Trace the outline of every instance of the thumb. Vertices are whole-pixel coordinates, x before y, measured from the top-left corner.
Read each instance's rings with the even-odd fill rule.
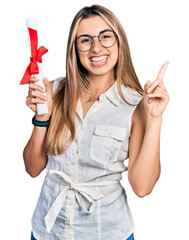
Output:
[[[51,86],[49,80],[48,82],[48,78],[44,78],[43,81],[45,88],[46,92],[49,92],[50,94],[51,90]]]

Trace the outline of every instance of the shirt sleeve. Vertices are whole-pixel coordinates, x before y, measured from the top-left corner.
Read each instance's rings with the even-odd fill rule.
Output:
[[[134,105],[135,106],[130,106],[130,110],[129,113],[130,117],[129,122],[129,131],[131,134],[131,126],[132,120],[132,116],[136,108],[140,102],[143,98],[144,97],[135,90],[129,87],[127,87],[126,94],[126,99],[129,103]]]
[[[126,101],[127,99],[128,101],[128,102],[134,105],[136,105],[135,107],[135,109],[141,100],[142,100],[143,96],[140,94],[135,90],[129,87],[127,87]]]

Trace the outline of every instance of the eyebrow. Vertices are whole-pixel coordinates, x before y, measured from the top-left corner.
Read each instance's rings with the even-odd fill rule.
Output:
[[[88,34],[83,34],[78,37],[75,38],[77,39],[81,37],[88,37],[86,36],[93,37],[97,35],[92,36]],[[100,30],[99,35],[107,31],[113,31],[110,29],[106,29],[101,31]]]

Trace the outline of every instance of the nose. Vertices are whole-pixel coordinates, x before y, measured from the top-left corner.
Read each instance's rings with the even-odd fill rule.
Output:
[[[94,37],[93,38],[93,44],[91,50],[92,51],[96,53],[101,51],[103,47],[99,41],[98,37],[96,36]]]

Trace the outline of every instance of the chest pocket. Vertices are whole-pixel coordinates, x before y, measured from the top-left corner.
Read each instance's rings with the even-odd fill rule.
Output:
[[[116,161],[120,150],[121,144],[125,138],[127,129],[125,128],[115,126],[97,125],[92,139],[90,151],[90,157],[94,160],[104,165],[108,164],[110,162]]]

